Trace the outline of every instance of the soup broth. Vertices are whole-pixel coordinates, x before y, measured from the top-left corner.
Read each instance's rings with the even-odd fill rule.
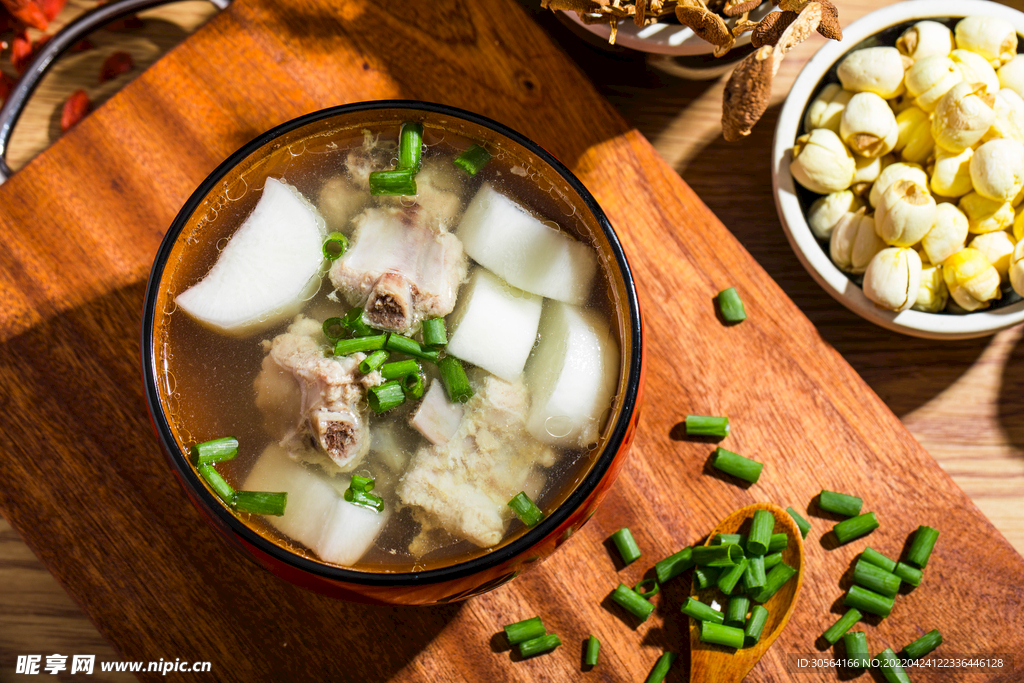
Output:
[[[155,342],[164,411],[182,449],[229,434],[239,439],[238,456],[216,464],[216,470],[237,491],[273,481],[312,486],[338,501],[330,514],[344,514],[331,543],[367,548],[344,562],[328,562],[369,572],[410,572],[448,566],[490,552],[529,530],[505,504],[522,489],[546,515],[555,510],[586,476],[605,440],[621,375],[622,332],[606,264],[591,244],[596,238],[560,191],[531,161],[493,140],[470,139],[444,127],[425,124],[416,196],[370,195],[366,174],[396,168],[401,120],[388,119],[347,128],[327,125],[278,142],[271,154],[242,164],[197,207],[176,243],[164,273]],[[272,188],[310,210],[323,239],[335,231],[348,236],[349,248],[337,261],[323,260],[295,307],[281,307],[239,327],[212,322],[193,312],[183,295],[217,270],[235,236],[261,209]],[[448,343],[438,353],[460,359],[474,395],[465,403],[450,400],[436,362],[418,359],[425,394],[377,415],[369,406],[366,393],[388,380],[353,368],[372,351],[337,356],[322,324],[360,306],[372,337],[397,333],[423,343],[422,321],[438,317],[446,320]],[[277,518],[235,511],[236,516],[260,534],[299,555],[325,562],[314,543]],[[537,223],[547,231],[536,234],[566,254],[547,263],[502,252],[493,245],[530,232]],[[416,273],[398,273],[394,287],[384,282],[415,232],[441,256],[406,258]],[[382,513],[343,499],[354,475],[371,478],[383,506]],[[455,165],[452,160],[477,143],[494,155],[474,177]],[[336,395],[323,388],[341,369],[346,367],[342,389],[350,404],[343,432],[338,431]],[[530,324],[503,331],[501,318],[490,338],[479,332],[488,315],[506,310]],[[582,289],[558,274],[586,272],[588,258],[594,264],[593,279]],[[580,416],[563,408],[581,401],[580,394],[596,394],[602,405],[580,407]],[[291,490],[286,515],[296,515],[303,498]],[[490,234],[502,221],[519,226],[505,236]],[[565,348],[566,338],[592,340],[585,348]],[[374,246],[386,231],[397,231],[398,240]],[[388,363],[416,358],[391,350]],[[388,263],[382,276],[365,263]],[[526,281],[529,287],[511,285],[505,278]],[[447,268],[442,277],[425,271]]]

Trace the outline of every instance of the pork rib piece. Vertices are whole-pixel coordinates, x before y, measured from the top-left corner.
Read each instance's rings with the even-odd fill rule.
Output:
[[[466,276],[467,262],[460,240],[440,227],[432,228],[423,219],[423,213],[417,205],[406,209],[369,209],[355,219],[355,228],[350,249],[330,268],[330,280],[351,305],[363,304],[365,321],[371,326],[404,334],[410,334],[418,330],[423,319],[445,316],[453,310],[459,286]]]
[[[381,383],[379,373],[364,375],[357,368],[364,356],[359,353],[339,358],[327,357],[324,352],[328,348],[320,324],[316,321],[299,315],[286,332],[263,344],[267,352],[261,370],[254,383],[257,405],[263,415],[267,431],[298,458],[318,462],[314,453],[326,455],[330,460],[318,461],[322,464],[332,463],[343,471],[351,471],[359,465],[369,450],[370,437],[365,409],[361,408],[366,387]]]
[[[474,380],[476,392],[465,406],[465,415],[455,435],[445,445],[421,447],[412,458],[408,470],[395,490],[403,504],[420,507],[436,525],[481,547],[490,547],[500,542],[512,513],[506,503],[519,492],[525,490],[535,498],[545,482],[542,468],[555,464],[555,452],[529,435],[524,426],[529,407],[529,393],[521,382],[510,383],[491,375],[481,378],[477,375]]]

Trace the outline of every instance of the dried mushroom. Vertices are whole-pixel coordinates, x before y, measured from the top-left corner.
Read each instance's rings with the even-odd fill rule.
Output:
[[[772,77],[777,73],[785,54],[816,31],[827,39],[842,40],[842,34],[836,6],[828,0],[771,0],[781,11],[770,12],[757,22],[749,20],[748,14],[763,3],[759,0],[541,0],[541,6],[556,11],[573,11],[587,24],[607,24],[610,28],[609,43],[614,44],[619,22],[631,18],[638,27],[649,26],[671,15],[705,41],[714,46],[713,55],[720,58],[732,49],[741,35],[751,32],[751,43],[757,50],[741,61],[728,81],[723,98],[723,134],[727,140],[734,141],[746,136],[768,107]]]

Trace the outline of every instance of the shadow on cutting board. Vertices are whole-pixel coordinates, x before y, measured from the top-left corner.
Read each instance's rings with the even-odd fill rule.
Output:
[[[141,282],[110,292],[0,344],[0,408],[5,416],[0,436],[0,482],[0,508],[47,567],[108,638],[129,649],[121,654],[124,660],[209,660],[219,680],[386,680],[412,661],[462,609],[460,604],[429,608],[369,607],[326,598],[295,587],[258,568],[220,539],[188,501],[161,453],[147,414],[139,368],[139,321],[145,285]]]

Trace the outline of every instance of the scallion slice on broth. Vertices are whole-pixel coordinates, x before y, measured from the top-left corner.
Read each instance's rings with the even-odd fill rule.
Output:
[[[331,232],[323,244],[322,251],[325,258],[330,261],[334,261],[341,257],[347,250],[349,245],[349,241],[345,235],[339,232]]]
[[[190,450],[194,466],[209,465],[216,462],[234,459],[238,452],[238,439],[230,436],[216,439],[193,445]]]
[[[236,491],[232,499],[232,506],[236,511],[254,514],[277,516],[284,515],[287,502],[287,492],[240,491]]]
[[[353,504],[372,509],[378,512],[383,512],[383,499],[375,494],[363,491],[357,491],[351,488],[346,489],[343,496],[345,501]]]
[[[401,125],[400,136],[398,166],[398,170],[411,170],[415,173],[419,171],[421,167],[423,128],[422,124],[415,122],[406,122]]]
[[[385,412],[402,404],[405,400],[405,394],[401,382],[397,380],[393,380],[368,389],[367,394],[367,400],[371,408],[375,413],[380,414]]]
[[[374,196],[384,195],[413,196],[417,194],[417,188],[415,180],[415,173],[411,170],[372,171],[369,175],[369,184],[370,194]]]
[[[486,149],[479,145],[474,144],[452,161],[457,166],[471,176],[475,176],[488,162],[492,156]]]
[[[518,518],[528,527],[532,527],[539,523],[544,517],[543,513],[529,497],[525,492],[520,492],[508,502],[508,506],[513,509]]]
[[[442,383],[449,399],[454,403],[466,403],[473,394],[465,370],[460,361],[452,356],[445,356],[438,363]]]
[[[198,468],[200,473],[215,492],[225,503],[231,504],[235,493],[235,491],[212,465],[202,465]]]

